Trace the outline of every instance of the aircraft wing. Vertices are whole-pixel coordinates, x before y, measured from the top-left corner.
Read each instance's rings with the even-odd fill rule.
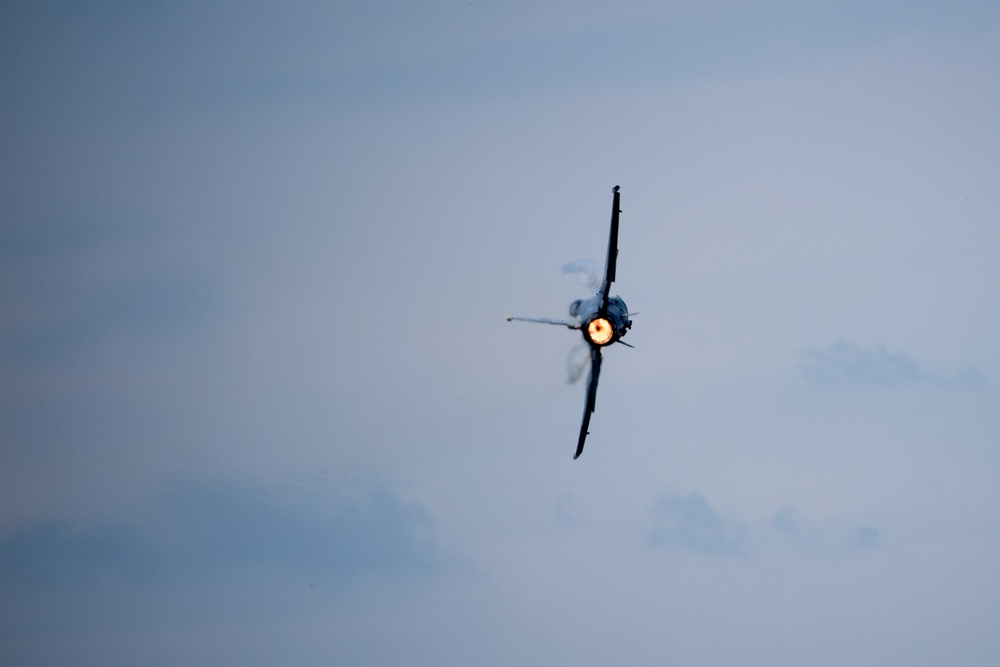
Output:
[[[616,185],[613,189],[613,203],[611,221],[605,278],[601,290],[601,313],[605,314],[610,296],[610,289],[611,283],[615,280],[618,249],[619,210],[620,200],[619,186]]]
[[[575,320],[544,318],[532,318],[512,316],[508,316],[506,321],[518,321],[565,326],[571,329],[580,329],[580,323]]]
[[[591,414],[595,411],[596,397],[598,383],[602,359],[600,347],[591,344],[591,355],[592,363],[588,383],[585,411],[583,417],[577,449],[573,459],[577,459],[582,453],[585,441],[588,431]]]

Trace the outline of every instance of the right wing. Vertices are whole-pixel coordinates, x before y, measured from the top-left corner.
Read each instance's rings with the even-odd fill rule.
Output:
[[[615,185],[613,189],[613,202],[610,233],[607,258],[606,263],[606,274],[601,290],[601,308],[600,313],[605,314],[610,296],[610,287],[616,276],[616,265],[618,250],[619,208],[620,202],[619,186]]]
[[[582,453],[589,426],[590,416],[595,410],[596,396],[601,364],[602,360],[600,347],[592,345],[591,352],[592,366],[588,381],[586,404],[577,447],[574,459],[577,459]]]

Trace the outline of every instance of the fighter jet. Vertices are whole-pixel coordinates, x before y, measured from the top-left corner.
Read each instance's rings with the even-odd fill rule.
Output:
[[[618,343],[633,347],[621,340],[632,326],[629,312],[624,301],[618,296],[610,296],[611,283],[615,280],[618,245],[620,186],[613,187],[613,201],[608,249],[604,279],[599,292],[589,299],[573,301],[569,307],[569,313],[572,318],[564,320],[544,318],[508,317],[508,321],[522,321],[558,325],[581,331],[584,339],[590,350],[591,365],[588,379],[585,408],[574,460],[581,455],[588,432],[591,415],[595,410],[596,395],[602,359],[602,348]]]

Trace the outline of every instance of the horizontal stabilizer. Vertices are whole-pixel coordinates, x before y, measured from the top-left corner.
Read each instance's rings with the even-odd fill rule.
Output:
[[[508,316],[506,321],[518,321],[556,325],[563,326],[576,330],[580,329],[580,323],[574,320],[563,320],[548,318],[528,318],[524,317]]]

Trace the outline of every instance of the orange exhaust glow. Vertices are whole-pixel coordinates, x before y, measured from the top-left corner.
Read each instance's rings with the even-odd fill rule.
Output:
[[[603,345],[608,343],[611,339],[613,335],[613,329],[610,323],[605,318],[595,318],[588,323],[587,330],[587,335],[590,341],[598,345]]]

